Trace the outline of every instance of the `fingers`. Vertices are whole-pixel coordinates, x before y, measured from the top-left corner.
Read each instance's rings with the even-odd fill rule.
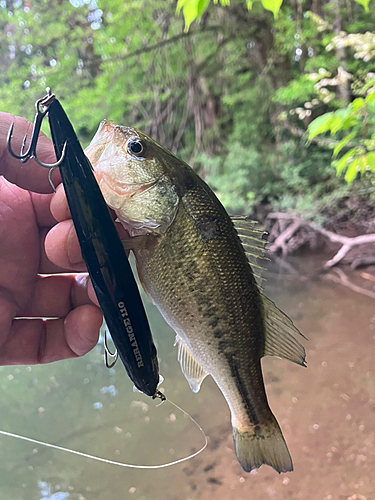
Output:
[[[57,188],[55,193],[52,198],[51,203],[50,209],[53,216],[57,221],[61,221],[72,218],[71,217],[63,185],[61,183]],[[116,221],[115,225],[120,237],[120,238],[124,238],[129,237],[129,234],[122,225],[122,224]],[[112,219],[116,220],[117,216],[115,212],[111,209],[109,209]]]
[[[64,323],[65,331],[65,339],[70,348],[77,356],[81,356],[85,354],[97,344],[99,336],[99,331],[103,321],[102,315],[100,311],[96,306],[90,305],[85,305],[73,310],[66,318]]]
[[[52,263],[61,268],[74,270],[77,271],[85,271],[86,267],[82,257],[80,247],[74,227],[72,219],[68,219],[59,223],[50,230],[47,235],[45,241],[45,250],[47,257]]]
[[[7,113],[0,113],[0,173],[11,182],[25,189],[41,193],[51,193],[52,189],[48,180],[48,169],[42,167],[33,160],[23,163],[10,155],[7,148],[7,137],[10,126],[14,121],[14,128],[11,143],[12,151],[19,156],[23,139],[26,134],[28,138],[25,149],[28,147],[32,131],[32,124],[25,119],[20,117],[16,117]],[[51,142],[45,135],[41,133],[38,140],[37,151],[38,158],[45,163],[54,163],[56,160],[53,147]],[[62,181],[57,170],[52,173],[52,179],[56,187]]]
[[[27,320],[21,319],[13,321],[10,334],[0,350],[0,364],[2,365],[46,363],[84,355],[96,345],[102,320],[102,316],[99,309],[92,305],[83,305],[70,312],[65,319],[51,320]]]
[[[70,273],[73,271],[78,272],[81,270],[76,270],[69,268],[64,268],[53,263],[47,256],[45,246],[45,241],[50,228],[42,228],[39,230],[40,246],[40,256],[38,274],[47,274],[66,273]]]
[[[83,260],[80,248],[73,224],[64,190],[62,183],[52,197],[50,207],[51,213],[57,221],[62,221],[53,227],[46,237],[45,244],[45,250],[47,258],[55,265],[61,268],[77,271],[82,271],[86,270],[85,264]],[[128,233],[119,222],[115,225],[121,239],[128,237]],[[115,213],[111,210],[112,218],[116,217]]]
[[[38,277],[33,289],[33,295],[31,301],[16,315],[27,317],[65,317],[69,314],[71,310],[79,306],[92,303],[88,294],[88,274],[81,274],[79,275],[66,275],[62,276],[56,275],[52,276]]]
[[[55,193],[52,198],[50,208],[52,214],[57,221],[61,221],[72,218],[71,217],[64,189],[61,183],[57,188]]]
[[[53,194],[41,194],[30,192],[31,200],[34,210],[36,221],[39,227],[51,227],[57,223],[56,219],[52,215],[50,208],[52,197],[53,199]]]

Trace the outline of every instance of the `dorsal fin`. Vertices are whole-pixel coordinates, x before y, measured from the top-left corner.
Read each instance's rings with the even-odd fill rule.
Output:
[[[178,336],[176,336],[175,345],[177,344],[178,348],[178,359],[183,373],[188,382],[191,389],[196,394],[200,389],[201,384],[208,373],[197,361],[183,342]]]
[[[304,348],[294,336],[301,336],[305,338],[295,326],[290,318],[284,313],[267,297],[261,294],[261,298],[263,306],[263,313],[265,329],[265,344],[263,356],[273,356],[288,360],[306,367],[305,357],[306,353]]]
[[[251,220],[249,216],[235,216],[230,217],[239,236],[249,262],[253,270],[253,273],[259,286],[260,286],[265,279],[262,275],[262,271],[265,269],[261,264],[262,261],[267,260],[265,246],[267,242],[263,237],[267,233],[260,224],[256,221]]]

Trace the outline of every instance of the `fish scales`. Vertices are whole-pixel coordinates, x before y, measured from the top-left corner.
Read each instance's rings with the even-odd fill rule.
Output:
[[[135,250],[136,261],[141,280],[148,293],[158,305],[163,315],[178,335],[187,345],[198,362],[210,373],[225,395],[233,413],[249,414],[254,425],[269,415],[265,395],[259,362],[263,346],[263,338],[255,333],[262,328],[262,320],[258,289],[239,239],[229,218],[224,211],[210,202],[209,194],[200,185],[184,195],[175,220],[158,246],[153,250]],[[224,379],[232,380],[233,372],[238,376],[231,385],[220,383]]]
[[[123,244],[134,251],[139,276],[145,290],[171,327],[175,330],[180,364],[192,390],[196,393],[206,375],[210,374],[221,390],[231,410],[234,444],[237,457],[244,470],[249,471],[263,464],[271,465],[278,473],[293,470],[291,458],[279,426],[268,405],[261,368],[260,360],[263,355],[275,355],[304,365],[304,349],[293,336],[298,331],[289,319],[268,299],[260,292],[240,238],[231,219],[214,194],[190,167],[146,136],[132,128],[116,126],[113,122],[103,122],[87,151],[107,204],[115,210],[119,220],[131,235]],[[249,233],[249,225],[243,220],[241,224]]]

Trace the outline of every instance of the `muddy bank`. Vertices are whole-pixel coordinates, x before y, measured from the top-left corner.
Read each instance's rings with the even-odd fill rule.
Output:
[[[296,212],[285,213],[273,209],[272,205],[262,205],[255,207],[254,212],[250,218],[260,221],[267,232],[268,249],[271,254],[284,257],[288,255],[303,256],[314,255],[318,253],[327,255],[327,267],[331,267],[337,264],[351,265],[352,269],[375,264],[375,201],[370,196],[366,198],[358,197],[342,199],[334,208],[303,214]],[[339,250],[343,251],[336,257]]]
[[[326,255],[326,260],[322,267],[326,270],[338,265],[348,265],[353,269],[375,265],[375,202],[367,206],[358,207],[359,217],[349,212],[340,215],[336,215],[317,222],[297,213],[268,212],[262,222],[267,232],[267,250],[276,258],[290,255],[301,256],[314,255],[318,253]]]

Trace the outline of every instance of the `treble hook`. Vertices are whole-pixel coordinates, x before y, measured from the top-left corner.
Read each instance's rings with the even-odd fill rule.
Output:
[[[31,158],[35,160],[40,166],[50,169],[48,175],[48,179],[53,191],[56,191],[55,187],[52,181],[51,176],[52,172],[61,165],[65,157],[67,143],[65,141],[60,158],[57,162],[51,164],[47,164],[40,161],[37,156],[36,149],[40,131],[43,120],[48,111],[50,104],[55,100],[55,95],[51,93],[50,89],[48,89],[48,95],[36,101],[35,106],[36,112],[33,125],[30,143],[28,150],[24,153],[25,143],[26,145],[27,135],[24,136],[21,147],[20,155],[16,155],[13,151],[11,146],[11,142],[14,126],[14,121],[10,126],[7,138],[7,146],[9,154],[23,163],[25,163]]]
[[[107,368],[111,368],[116,364],[118,357],[118,353],[117,348],[114,353],[111,352],[108,346],[107,339],[107,329],[105,329],[104,338],[104,346],[105,350],[104,357],[105,364]],[[109,358],[114,358],[113,362],[111,363],[109,362]]]

